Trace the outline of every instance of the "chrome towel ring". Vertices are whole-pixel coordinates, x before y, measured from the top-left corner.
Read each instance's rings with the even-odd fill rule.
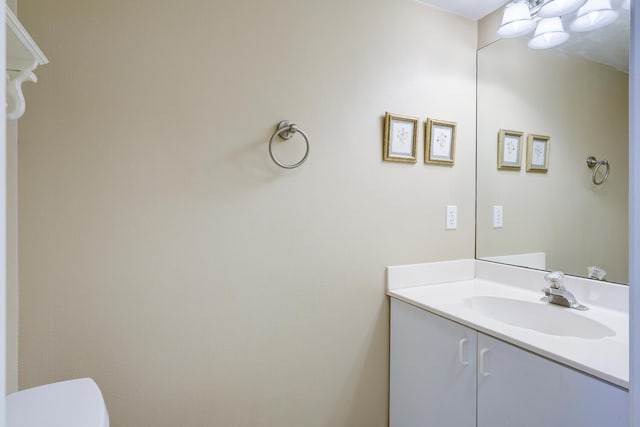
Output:
[[[269,154],[272,160],[279,166],[286,169],[293,169],[302,165],[306,160],[308,156],[310,147],[309,140],[305,132],[298,128],[297,125],[285,120],[279,123],[276,132],[271,137],[269,143]],[[291,139],[298,132],[304,139],[306,147],[305,153],[301,160],[293,164],[284,164],[277,159],[273,153],[272,145],[276,137],[279,137],[285,140]]]
[[[587,166],[591,169],[593,169],[592,180],[595,185],[600,185],[604,183],[607,179],[609,175],[610,170],[610,166],[609,162],[605,159],[599,161],[593,156],[589,156],[586,160]],[[597,176],[599,170],[602,165],[606,167],[604,176],[598,181]]]

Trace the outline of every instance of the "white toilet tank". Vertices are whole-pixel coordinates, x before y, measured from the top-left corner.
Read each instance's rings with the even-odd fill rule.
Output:
[[[109,427],[108,413],[100,390],[95,382],[90,378],[79,379],[55,383],[24,390],[11,394],[6,399],[7,427]]]

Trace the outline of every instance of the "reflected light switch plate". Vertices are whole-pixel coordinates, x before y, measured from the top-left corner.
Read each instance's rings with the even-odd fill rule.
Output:
[[[503,206],[501,205],[497,205],[493,206],[493,227],[496,228],[502,228],[503,226]]]
[[[449,230],[457,229],[457,206],[453,205],[448,205],[446,208],[446,229]]]

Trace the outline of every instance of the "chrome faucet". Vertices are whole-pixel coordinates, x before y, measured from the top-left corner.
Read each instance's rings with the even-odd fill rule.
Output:
[[[581,311],[585,311],[589,308],[579,303],[571,292],[570,292],[563,286],[564,274],[559,271],[554,271],[545,275],[545,280],[549,283],[549,287],[543,289],[545,296],[541,298],[541,301],[559,305],[575,309]]]

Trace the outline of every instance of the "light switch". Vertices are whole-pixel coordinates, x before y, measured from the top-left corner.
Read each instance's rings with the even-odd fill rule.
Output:
[[[453,205],[448,205],[446,208],[446,229],[449,230],[457,229],[457,206]]]
[[[502,228],[503,226],[503,206],[501,205],[494,205],[493,208],[493,227],[496,228]]]

